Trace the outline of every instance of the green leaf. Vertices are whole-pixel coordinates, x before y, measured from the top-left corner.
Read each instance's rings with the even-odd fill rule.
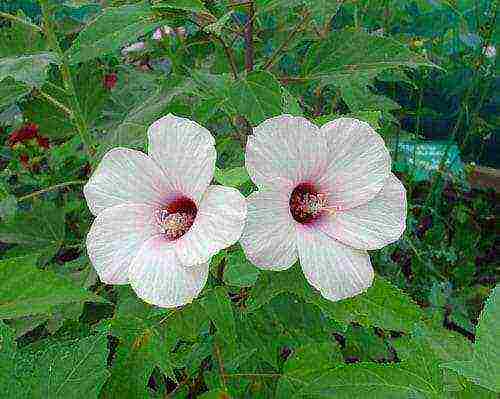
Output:
[[[471,360],[463,360],[450,362],[442,364],[441,367],[452,369],[477,384],[494,392],[500,393],[500,349],[498,345],[500,341],[500,285],[497,285],[493,290],[485,305],[480,317],[476,332],[476,339]]]
[[[104,74],[102,69],[95,62],[83,65],[71,67],[71,71],[81,111],[89,127],[95,127],[102,113],[104,104],[110,95],[109,91],[104,88],[103,83]],[[68,137],[76,134],[76,130],[71,120],[65,112],[51,103],[37,96],[22,104],[25,117],[39,126],[41,135],[54,139],[59,139]],[[43,91],[50,94],[53,98],[70,109],[74,108],[71,96],[62,89],[63,83],[60,79],[58,80],[50,81],[42,87]]]
[[[38,53],[47,50],[47,45],[40,29],[35,25],[31,23],[21,11],[18,11],[17,15],[15,15],[16,20],[11,22],[11,27],[3,26],[0,30],[0,58],[5,57]]]
[[[307,8],[312,14],[314,21],[318,24],[320,29],[324,27],[325,23],[331,20],[336,14],[339,9],[342,5],[342,2],[335,1],[329,0],[305,0],[304,3],[306,4]]]
[[[208,13],[208,11],[201,0],[164,0],[157,6],[161,8],[166,8],[175,9],[193,12],[198,12]]]
[[[222,185],[237,188],[241,186],[250,181],[250,178],[247,172],[245,167],[238,167],[230,169],[221,169],[216,167],[214,175],[215,180]]]
[[[306,301],[317,306],[332,319],[348,324],[354,322],[367,326],[371,325],[398,331],[412,331],[414,325],[422,319],[423,315],[421,310],[408,296],[385,280],[379,277],[375,278],[372,286],[364,293],[351,298],[336,302],[332,302],[324,298],[316,291],[311,288],[305,279],[299,267],[295,266],[289,270],[277,272],[261,272],[259,279],[251,292],[250,297],[247,303],[249,312],[257,309],[281,293],[290,292],[300,296]]]
[[[26,55],[3,58],[0,59],[0,82],[6,78],[11,77],[16,81],[25,83],[30,86],[40,87],[44,83],[47,78],[47,74],[50,64],[59,62],[57,56],[53,53],[48,52],[31,55]]]
[[[424,59],[410,50],[404,45],[391,38],[375,36],[365,32],[359,31],[344,30],[331,32],[327,39],[316,44],[309,51],[303,71],[304,77],[321,80],[328,84],[336,84],[335,80],[345,78],[355,81],[360,77],[364,79],[373,78],[384,70],[402,66],[412,67],[423,66],[437,67],[432,63]]]
[[[0,241],[12,244],[18,244],[30,250],[39,251],[50,257],[56,253],[64,241],[65,235],[65,214],[53,204],[49,202],[43,202],[35,205],[31,211],[19,213],[8,219],[4,220],[0,226]]]
[[[130,287],[119,287],[118,292],[118,305],[114,316],[110,323],[112,334],[120,340],[112,370],[112,374],[103,391],[103,398],[138,398],[147,397],[147,383],[155,367],[159,367],[171,378],[175,380],[175,376],[172,369],[169,352],[171,347],[166,341],[158,327],[161,320],[168,317],[172,311],[155,307],[140,300]]]
[[[257,280],[260,273],[259,269],[249,262],[246,258],[241,247],[239,247],[238,250],[227,253],[226,258],[226,265],[223,278],[225,283],[232,286],[243,287],[249,287],[254,285]]]
[[[2,396],[5,398],[21,398],[20,392],[23,386],[22,381],[16,378],[16,364],[17,366],[15,335],[14,331],[1,321],[0,322],[0,386],[2,386],[3,391]]]
[[[0,110],[19,100],[21,98],[26,95],[30,92],[30,88],[24,84],[16,81],[13,78],[9,77],[0,82]]]
[[[0,261],[0,295],[0,319],[13,318],[30,315],[49,312],[57,305],[88,301],[101,302],[105,300],[90,292],[75,286],[68,280],[48,271],[41,271],[36,266],[37,257],[27,256],[26,257],[14,258]]]
[[[124,146],[136,148],[145,148],[147,130],[150,124],[165,114],[169,104],[175,96],[187,90],[189,86],[189,82],[183,81],[184,82],[172,81],[170,86],[154,93],[131,110],[126,116],[117,126],[110,130],[110,134],[106,138],[101,146],[100,151],[102,154],[109,149],[118,146]]]
[[[154,13],[152,8],[147,5],[126,5],[119,7],[110,7],[105,9],[104,12],[90,22],[80,33],[66,54],[71,63],[85,62],[118,51],[122,46],[135,40],[140,36],[152,30],[156,27],[161,24],[161,21],[154,21]]]
[[[76,399],[83,398],[97,398],[102,387],[109,374],[107,370],[108,344],[106,333],[98,336],[93,336],[69,343],[53,345],[36,356],[34,373],[30,380],[32,398]]]
[[[224,287],[216,287],[208,293],[206,297],[204,297],[201,303],[208,316],[214,323],[219,335],[225,342],[230,344],[234,342],[236,338],[236,328],[233,310],[227,291]]]
[[[257,71],[249,74],[243,79],[234,82],[228,91],[228,101],[227,106],[232,108],[235,115],[243,115],[252,125],[256,125],[268,118],[282,113],[282,97],[281,86],[274,76],[270,73],[262,71]]]
[[[197,397],[200,399],[231,399],[231,397],[224,391],[217,389],[215,390],[211,390],[208,392],[203,393],[203,394]]]
[[[324,372],[340,365],[344,364],[343,357],[338,347],[329,342],[325,342],[320,344],[310,344],[297,349],[293,354],[286,362],[283,368],[283,376],[279,379],[276,395],[276,399],[288,399],[294,395],[294,393],[314,383],[317,377]]]

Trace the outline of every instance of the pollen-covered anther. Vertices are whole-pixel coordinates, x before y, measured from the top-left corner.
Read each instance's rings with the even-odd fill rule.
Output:
[[[157,216],[157,220],[160,226],[162,232],[168,240],[175,240],[179,238],[185,234],[193,224],[195,217],[192,213],[184,212],[168,213],[168,211],[163,209],[158,211]]]
[[[290,197],[290,211],[295,220],[300,223],[308,223],[313,221],[318,218],[321,214],[323,212],[329,211],[326,195],[319,192],[312,185],[305,183],[298,185],[293,191]]]

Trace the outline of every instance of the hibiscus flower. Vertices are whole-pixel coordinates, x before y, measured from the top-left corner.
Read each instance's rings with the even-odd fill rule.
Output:
[[[84,188],[84,193],[91,212],[96,216],[87,238],[87,250],[91,261],[102,281],[109,284],[130,284],[139,297],[149,303],[164,307],[175,307],[191,302],[200,292],[207,280],[209,261],[214,254],[236,242],[241,235],[246,215],[246,200],[236,189],[210,184],[214,172],[216,156],[215,142],[209,131],[191,120],[169,115],[153,123],[148,130],[148,154],[125,148],[116,148],[105,154],[100,164]]]
[[[254,134],[249,137],[246,149],[246,167],[258,190],[248,197],[248,215],[241,242],[248,259],[261,269],[283,270],[292,266],[298,259],[307,280],[326,298],[334,301],[354,296],[364,291],[372,284],[374,273],[367,250],[378,249],[399,239],[405,229],[406,209],[406,194],[403,185],[391,172],[390,156],[382,138],[365,122],[349,118],[337,119],[319,128],[304,118],[282,115],[265,121],[254,129]]]

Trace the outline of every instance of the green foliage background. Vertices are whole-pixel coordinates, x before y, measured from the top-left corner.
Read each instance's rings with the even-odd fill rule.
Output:
[[[494,192],[472,189],[467,178],[470,161],[498,167],[498,61],[491,51],[498,43],[497,2],[482,0],[252,0],[156,0],[150,1],[16,0],[0,2],[0,382],[3,398],[461,398],[496,398],[500,392],[500,295],[495,212],[499,197]],[[192,304],[172,311],[141,303],[128,286],[110,287],[100,283],[86,255],[84,241],[92,220],[80,190],[106,150],[116,146],[144,149],[146,129],[153,121],[169,112],[190,118],[208,127],[215,137],[218,156],[215,182],[237,188],[246,195],[255,190],[244,168],[244,146],[251,127],[272,116],[286,113],[305,116],[320,125],[343,114],[367,121],[382,134],[393,154],[393,168],[407,188],[409,201],[408,228],[400,241],[370,255],[378,274],[372,287],[364,295],[332,304],[307,285],[298,265],[285,272],[262,272],[247,261],[238,244],[213,257],[208,285]],[[40,146],[36,138],[13,144],[8,137],[26,123],[36,123],[51,148]],[[166,25],[184,29],[157,42],[150,37],[155,28]],[[125,54],[120,50],[140,40],[145,43],[145,49]]]

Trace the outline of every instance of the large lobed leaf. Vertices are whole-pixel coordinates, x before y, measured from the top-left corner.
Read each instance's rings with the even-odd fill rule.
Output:
[[[100,302],[105,300],[84,289],[76,286],[68,280],[59,276],[52,272],[39,270],[36,266],[37,257],[33,256],[14,258],[0,261],[0,311],[0,320],[48,312],[57,305],[89,301]]]
[[[325,299],[308,285],[299,267],[296,266],[286,271],[274,272],[261,272],[259,279],[253,288],[248,303],[248,311],[254,311],[278,295],[285,292],[295,293],[308,302],[316,305],[327,315],[333,319],[345,323],[355,322],[365,325],[379,326],[386,329],[402,331],[412,331],[414,324],[420,321],[423,316],[423,312],[408,296],[385,280],[379,277],[375,279],[373,285],[364,293],[353,298],[336,302],[332,302]]]
[[[459,360],[445,363],[440,366],[451,369],[464,376],[475,383],[495,392],[500,393],[500,350],[499,346],[500,338],[500,285],[497,285],[493,290],[485,305],[480,317],[476,333],[476,340],[473,351],[471,360]]]

